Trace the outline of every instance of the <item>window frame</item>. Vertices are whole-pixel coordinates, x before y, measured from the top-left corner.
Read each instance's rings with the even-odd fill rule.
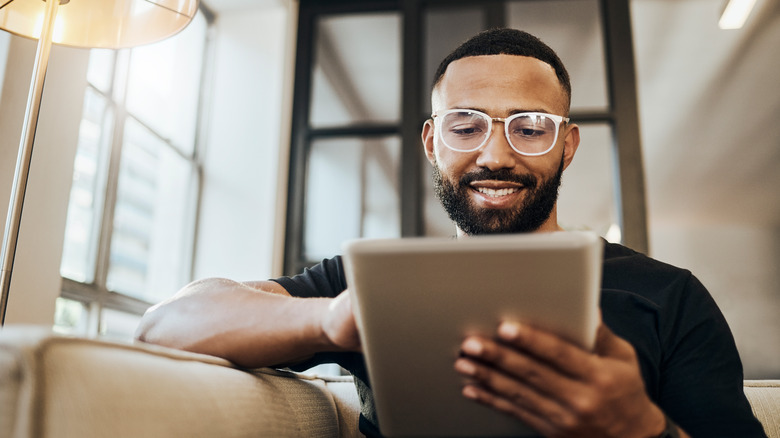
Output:
[[[190,280],[193,272],[195,248],[197,244],[197,219],[200,209],[203,173],[204,138],[202,134],[209,87],[208,79],[211,75],[214,41],[212,36],[215,14],[201,3],[198,8],[206,21],[206,25],[197,108],[193,150],[191,155],[185,154],[170,140],[161,135],[141,120],[131,114],[126,107],[126,81],[132,49],[120,49],[115,51],[110,86],[104,91],[88,82],[84,92],[94,92],[104,99],[113,124],[108,151],[105,190],[99,222],[94,225],[99,227],[94,265],[94,278],[88,282],[82,282],[61,275],[61,298],[82,303],[87,313],[84,335],[98,335],[102,333],[102,309],[109,309],[140,316],[154,303],[110,290],[107,286],[111,242],[114,225],[114,216],[117,198],[119,174],[126,121],[131,118],[158,138],[171,150],[190,164],[194,168],[193,195],[195,200],[189,221],[186,225],[191,236],[189,258],[184,260]],[[118,82],[122,88],[117,94]]]
[[[424,15],[426,9],[468,8],[482,7],[484,12],[483,29],[506,26],[506,0],[488,0],[477,3],[466,0],[333,0],[326,2],[314,0],[300,0],[294,89],[283,271],[285,275],[294,275],[318,261],[305,259],[304,250],[305,191],[309,148],[313,140],[331,136],[368,136],[393,134],[401,136],[401,170],[404,176],[400,181],[401,236],[420,236],[424,233],[423,188],[422,174],[423,158],[419,142],[420,128],[429,115],[422,113],[420,102],[427,85],[424,75],[423,49]],[[400,12],[402,21],[402,84],[401,119],[398,124],[364,124],[341,128],[315,129],[311,127],[309,119],[317,18],[328,15],[375,12],[381,11]],[[617,167],[614,173],[618,219],[622,232],[622,242],[640,252],[647,253],[648,245],[644,175],[639,129],[636,83],[629,2],[622,0],[598,0],[602,22],[608,104],[606,110],[583,112],[574,110],[570,116],[573,122],[580,124],[608,124],[612,129]]]

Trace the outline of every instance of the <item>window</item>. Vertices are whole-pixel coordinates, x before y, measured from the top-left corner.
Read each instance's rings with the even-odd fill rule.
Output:
[[[643,173],[639,137],[628,3],[602,0],[498,0],[478,2],[455,0],[333,0],[329,2],[301,0],[299,15],[284,271],[291,276],[327,257],[339,253],[342,240],[361,237],[450,236],[455,230],[432,191],[431,172],[420,143],[420,127],[430,115],[430,81],[441,59],[463,41],[483,29],[503,26],[527,30],[550,44],[562,58],[574,83],[570,118],[581,127],[583,141],[574,164],[564,175],[560,196],[559,223],[569,229],[590,229],[613,241],[623,242],[640,251],[647,251]]]
[[[6,68],[7,59],[8,55],[8,48],[10,41],[10,34],[6,32],[2,32],[0,35],[0,99],[2,96],[2,88],[1,84],[3,84]]]
[[[344,16],[322,17],[317,21],[315,60],[312,72],[312,95],[309,119],[312,128],[307,155],[303,256],[308,260],[318,260],[338,252],[344,240],[360,237],[401,237],[399,168],[401,148],[397,125],[400,120],[400,92],[401,88],[400,47],[401,20],[398,13],[369,12]],[[382,56],[372,56],[379,45],[383,47]]]
[[[203,73],[207,51],[209,16],[202,9],[187,28],[172,38],[150,45],[121,50],[91,50],[85,97],[69,203],[61,268],[63,290],[56,309],[55,329],[62,332],[125,338],[131,336],[140,314],[149,306],[168,297],[190,278],[200,177],[197,138]]]

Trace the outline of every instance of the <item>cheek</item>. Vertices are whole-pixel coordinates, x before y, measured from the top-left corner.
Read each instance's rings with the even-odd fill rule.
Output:
[[[522,157],[520,161],[521,165],[527,172],[532,173],[539,177],[547,179],[556,174],[563,158],[563,145],[557,145],[549,152],[541,156],[531,157]]]
[[[468,171],[468,169],[475,165],[477,153],[465,153],[452,151],[443,145],[437,144],[434,149],[436,163],[445,179],[455,180],[459,179],[462,174]]]
[[[562,145],[560,148],[557,147],[544,156],[547,158],[545,161],[546,170],[548,174],[553,174],[557,173],[564,159],[565,149]]]

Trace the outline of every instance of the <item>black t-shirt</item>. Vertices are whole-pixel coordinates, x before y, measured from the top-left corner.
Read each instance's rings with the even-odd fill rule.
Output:
[[[648,395],[671,418],[693,437],[765,437],[761,424],[755,419],[743,391],[743,376],[742,365],[730,330],[722,314],[706,289],[690,272],[659,262],[620,245],[605,243],[600,305],[604,323],[619,336],[631,343],[636,350]],[[335,297],[347,287],[340,256],[328,259],[296,276],[276,279],[291,295],[301,297]],[[379,436],[370,385],[362,354],[357,353],[321,353],[295,369],[303,369],[321,363],[337,363],[354,375],[361,404],[360,431],[369,436]]]

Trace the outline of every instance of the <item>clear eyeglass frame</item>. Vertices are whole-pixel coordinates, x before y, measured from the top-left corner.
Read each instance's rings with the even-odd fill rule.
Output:
[[[441,139],[443,144],[448,148],[454,151],[467,153],[476,151],[480,149],[486,144],[492,133],[493,122],[502,122],[504,125],[504,132],[505,138],[512,149],[519,154],[525,156],[540,156],[545,154],[552,150],[557,142],[561,124],[570,122],[570,118],[548,113],[538,112],[523,112],[514,114],[506,118],[501,118],[493,117],[483,112],[471,109],[457,109],[457,108],[434,113],[430,116],[434,121],[437,137]],[[456,148],[448,144],[444,138],[442,131],[443,123],[436,123],[436,118],[443,118],[447,115],[454,113],[467,113],[479,116],[486,120],[488,128],[487,133],[478,145],[469,149]],[[553,139],[548,147],[544,150],[540,152],[527,152],[521,150],[512,143],[509,131],[509,127],[512,121],[520,117],[541,116],[548,118],[553,121],[555,126]]]

